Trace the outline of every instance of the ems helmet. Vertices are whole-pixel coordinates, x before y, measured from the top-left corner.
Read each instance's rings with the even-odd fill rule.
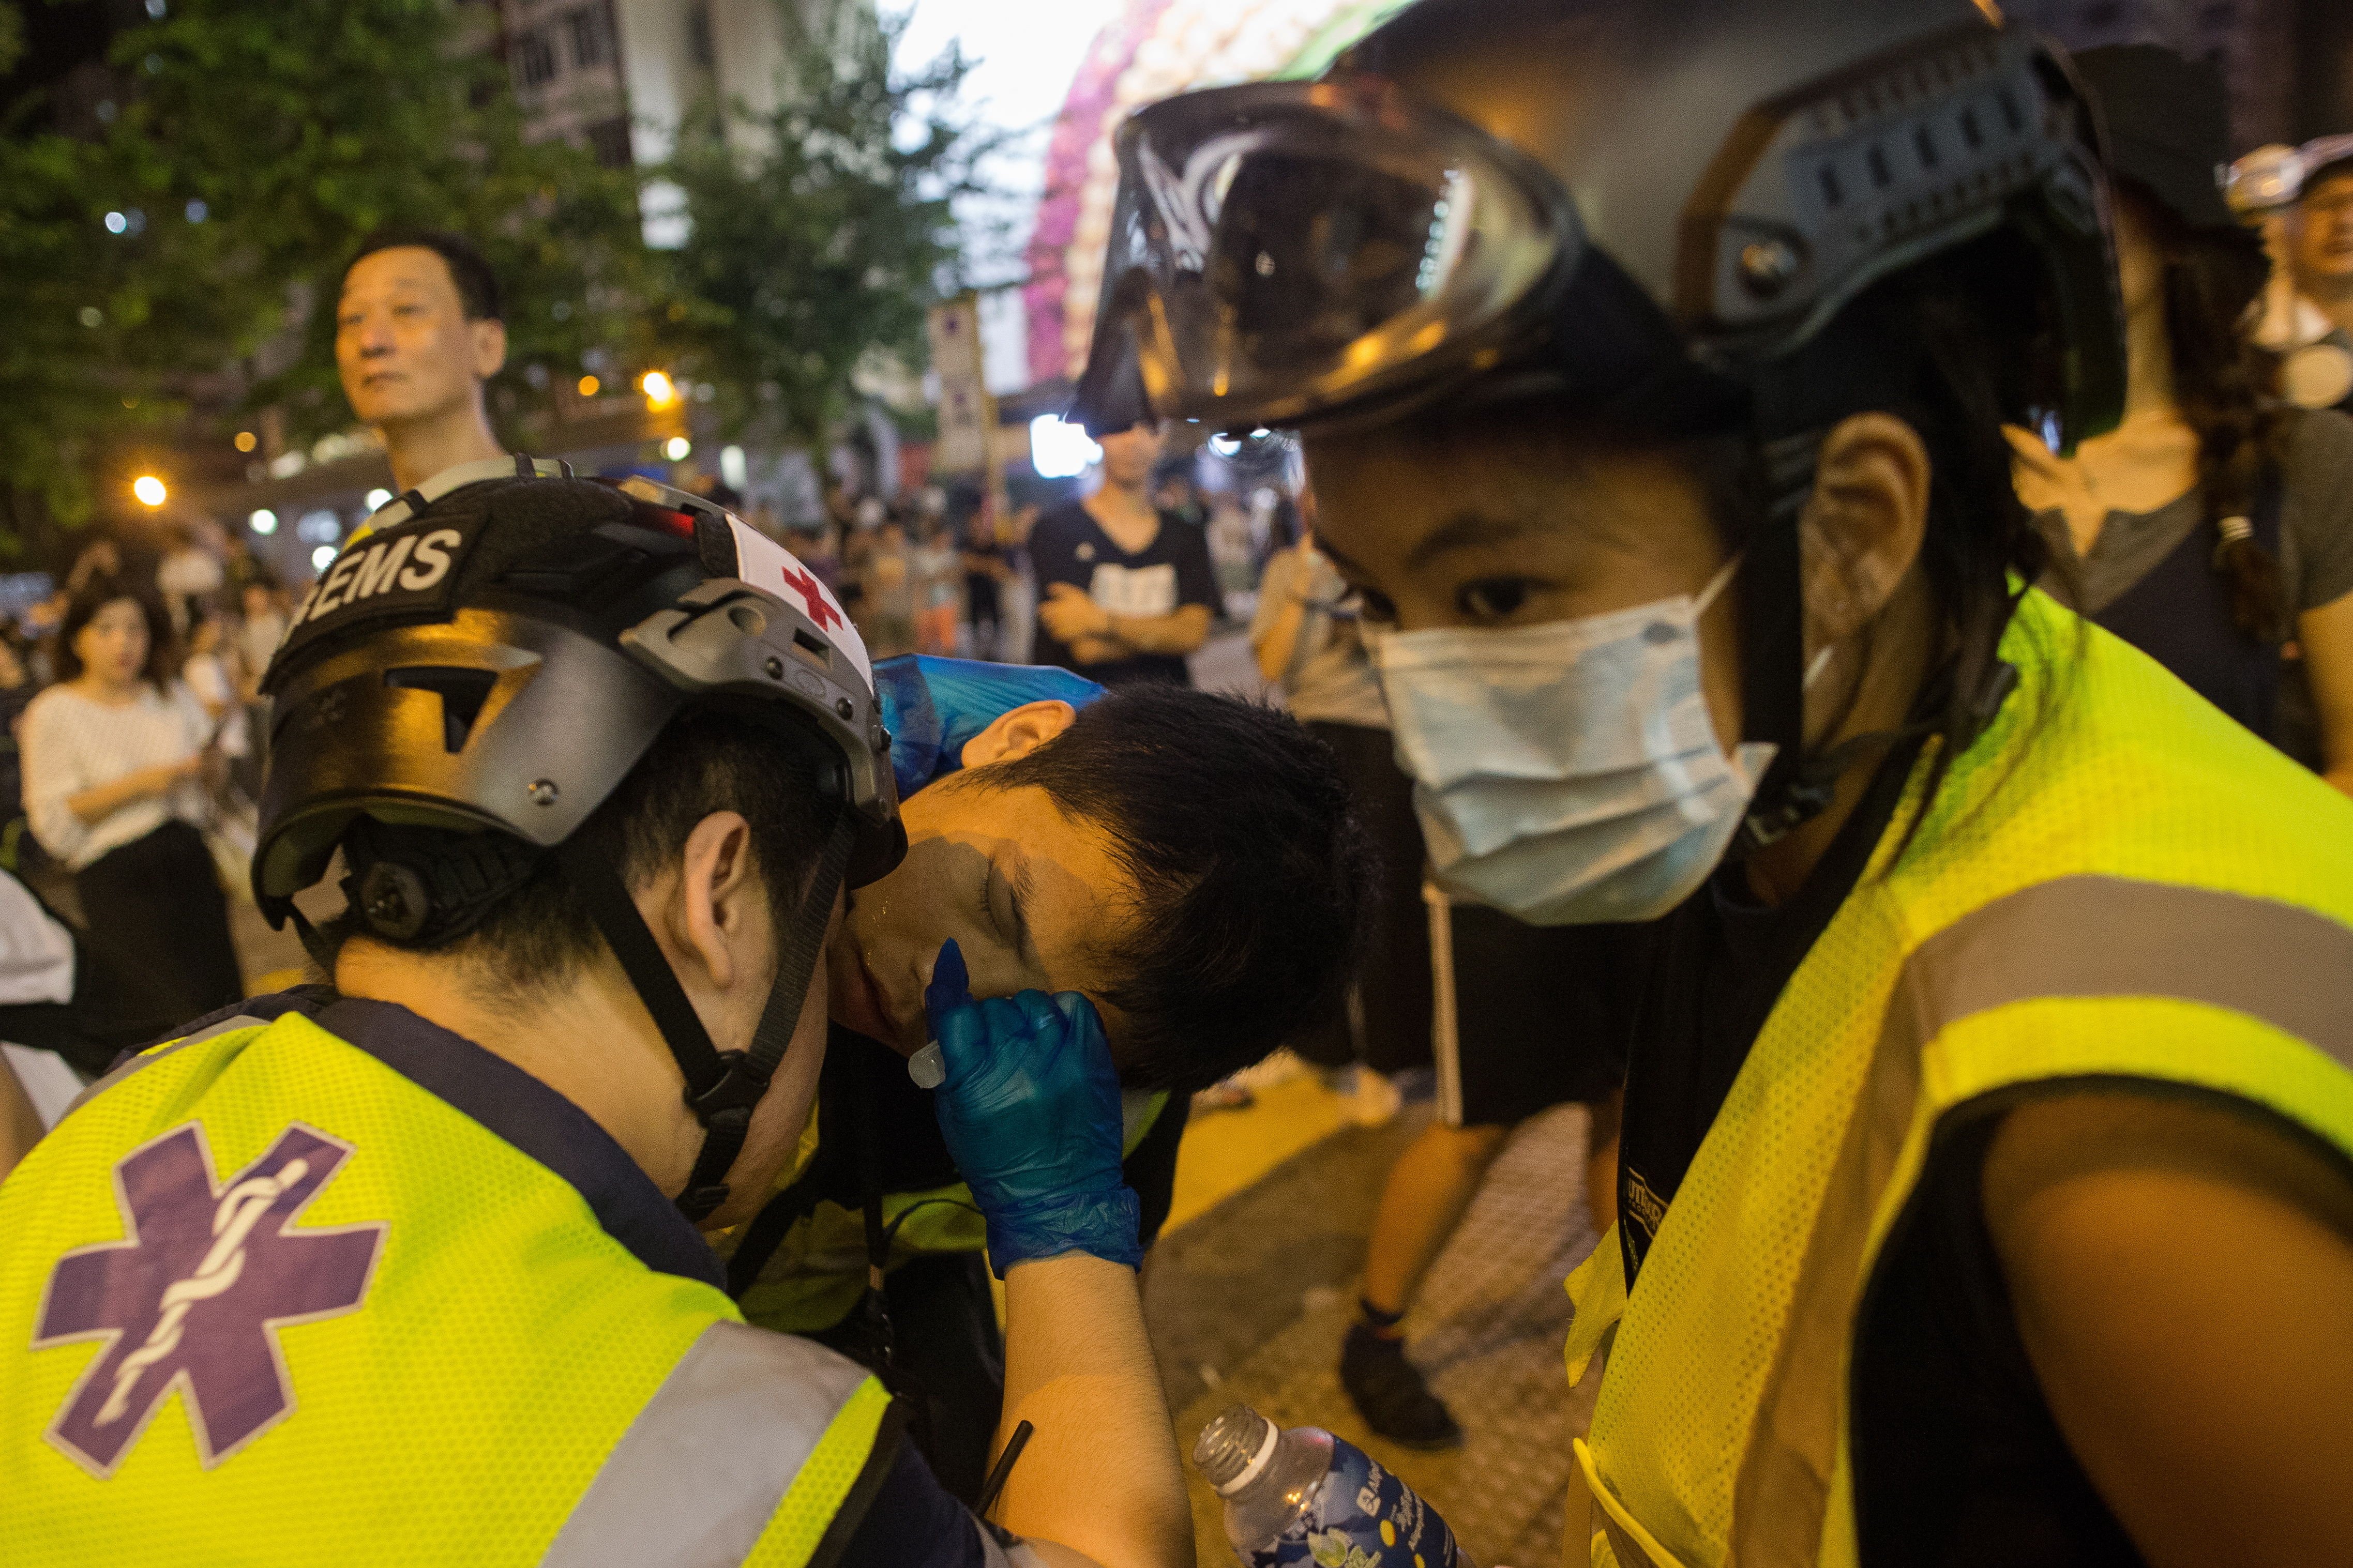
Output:
[[[360,928],[397,942],[459,937],[552,856],[614,950],[679,1060],[707,1143],[681,1205],[695,1218],[717,1205],[750,1112],[790,1037],[838,889],[882,876],[906,849],[868,654],[831,592],[786,551],[709,501],[637,479],[616,486],[574,479],[566,468],[522,458],[462,466],[392,501],[354,535],[302,604],[262,686],[273,707],[252,885],[273,926],[291,921],[322,952],[292,895],[322,879],[339,847],[350,869],[343,889]],[[636,765],[672,718],[691,708],[726,712],[808,761],[832,835],[795,930],[779,933],[780,970],[753,1051],[717,1053],[613,868],[577,845],[574,834]]]

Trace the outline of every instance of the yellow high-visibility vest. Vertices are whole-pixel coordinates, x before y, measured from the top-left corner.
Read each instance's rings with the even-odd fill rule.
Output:
[[[806,1563],[870,1468],[889,1463],[885,1393],[862,1369],[817,1345],[746,1325],[718,1285],[709,1250],[614,1145],[586,1194],[539,1157],[604,1136],[583,1113],[498,1058],[437,1030],[426,1058],[379,1048],[345,1014],[388,1005],[336,1002],[319,1015],[237,1019],[136,1058],[66,1116],[0,1187],[0,1556],[30,1568],[343,1562],[506,1564]],[[532,1109],[502,1135],[454,1103],[454,1073]],[[653,1236],[681,1272],[649,1266]]]
[[[2192,694],[2150,658],[2035,593],[2028,595],[2000,647],[2021,680],[1993,725],[1956,763],[1907,847],[1932,757],[1923,756],[1867,869],[1779,997],[1658,1228],[1630,1297],[1615,1231],[1571,1279],[1570,1379],[1599,1397],[1576,1454],[1592,1499],[1596,1568],[1851,1564],[1857,1560],[1849,1376],[1858,1307],[1889,1230],[1924,1170],[1930,1137],[1946,1115],[1990,1093],[2039,1081],[2102,1077],[2180,1085],[2253,1102],[2353,1156],[2353,804]]]

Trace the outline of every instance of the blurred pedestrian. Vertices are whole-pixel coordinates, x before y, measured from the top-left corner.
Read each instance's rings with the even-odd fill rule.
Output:
[[[2218,71],[2152,45],[2089,49],[2076,62],[2105,107],[2116,181],[2117,244],[2126,316],[2129,382],[2124,423],[2062,458],[2038,436],[2011,427],[2020,495],[2073,564],[2079,606],[2094,620],[2143,648],[2223,711],[2353,794],[2353,422],[2335,413],[2285,407],[2265,395],[2272,367],[2240,331],[2267,277],[2260,245],[2230,214],[2212,176],[2226,150],[2226,101]],[[2051,585],[2071,592],[2063,571]]]
[[[1141,424],[1102,437],[1101,488],[1093,494],[1041,514],[1029,543],[1039,593],[1035,662],[1062,666],[1106,686],[1149,679],[1190,685],[1187,658],[1206,642],[1220,597],[1202,531],[1158,511],[1148,489],[1161,441],[1155,426]]]
[[[916,603],[915,629],[916,652],[946,657],[969,656],[969,631],[964,625],[965,615],[963,555],[955,538],[942,518],[927,517],[923,521],[921,539],[911,553]]]
[[[2289,226],[2293,264],[2298,289],[2341,331],[2353,334],[2353,134],[2307,143],[2299,195]]]
[[[231,760],[244,756],[248,749],[243,700],[234,665],[235,654],[226,617],[215,601],[196,601],[191,607],[186,655],[181,668],[183,681],[205,711],[213,727],[211,746]]]
[[[857,614],[871,656],[879,659],[914,651],[916,594],[913,563],[903,523],[890,519],[881,522],[869,536],[871,541],[859,575],[863,587]]]
[[[241,618],[236,637],[241,677],[240,685],[249,701],[257,696],[259,684],[276,651],[287,635],[288,622],[282,605],[282,590],[266,576],[247,583],[241,591]]]
[[[210,820],[206,775],[218,759],[208,747],[214,727],[202,707],[170,673],[169,639],[163,613],[150,599],[102,583],[76,597],[58,639],[63,680],[30,703],[23,725],[24,790],[32,829],[45,848],[73,871],[89,942],[135,994],[132,999],[163,1028],[234,1002],[242,991],[221,888],[200,829]]]
[[[194,602],[219,595],[227,580],[218,543],[219,530],[187,521],[174,526],[173,546],[157,565],[156,587],[175,633],[185,636],[189,630]]]
[[[504,364],[508,346],[497,279],[474,245],[455,234],[424,229],[387,229],[364,239],[344,272],[336,319],[335,353],[343,390],[355,416],[376,428],[384,442],[396,489],[409,490],[453,467],[506,457],[486,417],[483,384]]]

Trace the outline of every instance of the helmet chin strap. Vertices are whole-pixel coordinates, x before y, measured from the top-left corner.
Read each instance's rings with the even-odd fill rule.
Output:
[[[779,943],[776,968],[748,1050],[718,1051],[612,861],[576,834],[554,851],[568,884],[581,900],[649,1013],[686,1080],[685,1101],[704,1131],[703,1142],[677,1205],[688,1220],[699,1222],[716,1210],[729,1195],[726,1176],[744,1147],[754,1109],[766,1089],[796,1031],[852,847],[855,826],[844,809],[828,838],[818,868]]]
[[[1968,746],[1993,718],[2017,683],[2017,670],[1997,657],[1973,677],[1950,667],[1935,673],[1908,722],[1895,728],[1854,735],[1810,755],[1805,750],[1804,695],[1833,650],[1826,646],[1810,664],[1803,656],[1804,598],[1800,550],[1800,516],[1814,487],[1821,431],[1758,441],[1755,449],[1766,514],[1742,561],[1749,587],[1741,599],[1740,638],[1744,740],[1770,743],[1777,749],[1727,858],[1742,858],[1778,841],[1830,806],[1841,774],[1862,755],[1939,729],[1939,721],[1919,715],[1937,689],[1949,693],[1955,679],[1972,679],[1961,731],[1946,738],[1955,753]],[[2023,595],[2023,586],[2011,598],[2010,611]]]
[[[1804,625],[1799,520],[1814,482],[1820,431],[1758,442],[1755,450],[1765,514],[1746,548],[1742,570],[1747,583],[1738,605],[1744,741],[1771,744],[1776,750],[1730,852],[1742,857],[1778,840],[1828,807],[1837,774],[1825,777],[1804,758]]]

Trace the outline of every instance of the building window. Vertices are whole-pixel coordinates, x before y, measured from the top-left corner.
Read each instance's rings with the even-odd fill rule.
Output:
[[[545,29],[533,29],[521,34],[516,41],[516,69],[521,85],[526,89],[539,88],[554,79],[559,68],[555,49]]]
[[[590,124],[585,133],[589,149],[598,163],[606,168],[626,168],[632,163],[629,121],[622,115]]]
[[[692,64],[704,69],[715,68],[715,48],[710,7],[706,0],[698,0],[688,7],[686,15],[688,54]]]
[[[602,6],[596,5],[577,6],[565,14],[564,20],[574,68],[585,69],[607,64],[610,53]]]

